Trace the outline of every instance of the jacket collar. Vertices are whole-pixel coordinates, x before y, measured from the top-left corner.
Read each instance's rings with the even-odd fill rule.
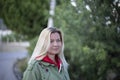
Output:
[[[54,65],[58,67],[59,70],[61,66],[61,61],[59,57],[56,55],[55,57],[56,63],[47,56],[49,55],[47,55],[41,60],[46,63],[43,64],[46,65]]]

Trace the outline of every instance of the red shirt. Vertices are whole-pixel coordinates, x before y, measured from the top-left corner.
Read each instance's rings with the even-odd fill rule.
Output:
[[[51,64],[53,64],[58,67],[59,70],[60,68],[61,61],[60,58],[56,55],[55,57],[56,63],[47,56],[49,55],[46,55],[42,60],[42,61],[47,62]]]

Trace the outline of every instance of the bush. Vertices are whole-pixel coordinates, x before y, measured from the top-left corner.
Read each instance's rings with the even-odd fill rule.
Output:
[[[13,70],[14,74],[18,80],[21,80],[23,76],[23,74],[26,69],[28,60],[26,59],[28,58],[22,58],[24,59],[19,59],[15,62],[13,66]]]

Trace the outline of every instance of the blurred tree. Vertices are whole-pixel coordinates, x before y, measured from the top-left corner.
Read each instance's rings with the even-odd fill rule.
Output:
[[[113,73],[115,73],[115,75],[120,74],[120,53],[120,27],[119,13],[120,9],[119,6],[117,6],[120,2],[116,0],[111,1],[105,0],[96,0],[98,1],[92,0],[77,0],[76,4],[78,5],[74,7],[69,3],[62,0],[61,1],[62,5],[57,5],[56,10],[56,14],[54,18],[55,24],[55,25],[63,30],[65,37],[65,54],[69,61],[70,65],[70,74],[71,80],[105,80],[108,74],[109,70],[112,70]],[[112,6],[116,4],[117,7]],[[116,10],[115,8],[116,8],[118,9]],[[115,13],[112,12],[114,12],[115,10]]]
[[[6,23],[8,28],[12,29],[12,30],[17,32],[18,33],[26,35],[30,38],[32,38],[39,34],[42,28],[47,27],[47,23],[49,7],[49,0],[0,0],[0,10],[1,10],[0,14],[0,18],[3,18],[5,22]]]

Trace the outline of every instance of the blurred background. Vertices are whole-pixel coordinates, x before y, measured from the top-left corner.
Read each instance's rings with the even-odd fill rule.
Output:
[[[69,64],[69,72],[71,80],[120,80],[120,0],[0,0],[0,80],[22,80],[23,73],[26,68],[29,59],[35,46],[37,40],[40,33],[43,28],[53,26],[62,29],[63,33],[64,33],[65,47],[65,56]]]

